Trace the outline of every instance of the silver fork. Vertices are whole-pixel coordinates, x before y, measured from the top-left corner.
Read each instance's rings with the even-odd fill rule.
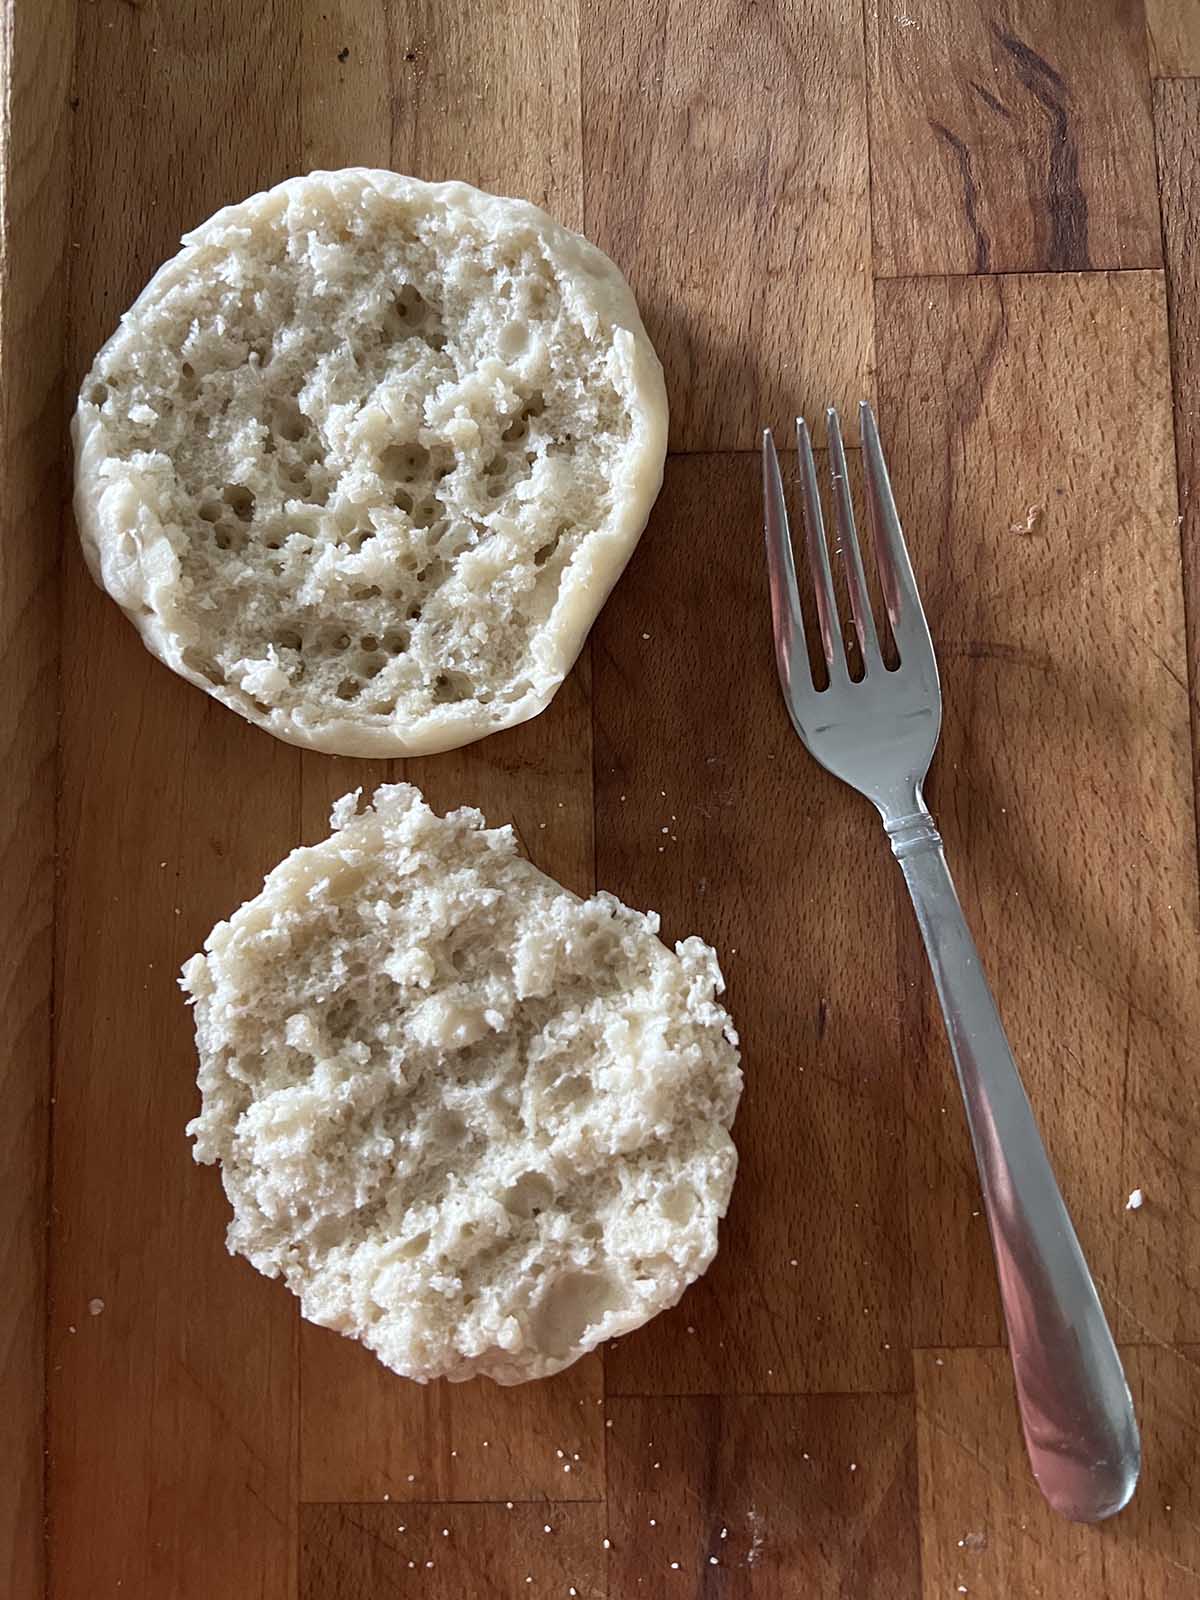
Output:
[[[869,518],[880,579],[900,666],[885,667],[868,596],[837,412],[828,410],[829,453],[838,539],[854,626],[865,671],[860,681],[851,680],[840,634],[815,465],[807,425],[798,419],[798,451],[808,558],[829,685],[819,691],[810,672],[782,482],[771,431],[763,439],[765,526],[777,666],[791,720],[810,755],[876,805],[910,892],[943,1012],[972,1138],[995,1259],[1025,1440],[1034,1476],[1050,1505],[1074,1521],[1096,1521],[1118,1512],[1133,1495],[1140,1469],[1140,1441],[1128,1386],[1088,1268],[1054,1176],[922,792],[941,725],[941,691],[933,648],[901,529],[873,413],[865,402],[860,408]]]

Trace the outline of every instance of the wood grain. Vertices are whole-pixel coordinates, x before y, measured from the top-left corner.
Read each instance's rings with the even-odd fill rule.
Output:
[[[1195,845],[1188,788],[1186,687],[1173,664],[1184,657],[1162,280],[1155,273],[887,283],[879,285],[881,414],[897,492],[938,651],[946,709],[941,744],[927,790],[1014,1047],[1088,1257],[1115,1310],[1123,1239],[1138,1231],[1123,1203],[1144,1174],[1124,1141],[1126,1105],[1178,1086],[1195,1000]],[[994,1279],[972,1163],[938,1010],[922,957],[907,942],[904,1056],[909,1066],[909,1205],[913,1255],[912,1332],[916,1346],[996,1343],[1000,1334]],[[1180,1272],[1192,1228],[1185,1207],[1166,1222]],[[1134,1275],[1143,1316],[1152,1310],[1144,1278]],[[1178,1106],[1182,1125],[1192,1125],[1187,1092]],[[1164,1292],[1176,1308],[1186,1287]]]
[[[301,1330],[303,1397],[300,1449],[302,1500],[316,1502],[523,1500],[595,1501],[604,1497],[604,1426],[600,1357],[590,1357],[558,1377],[526,1387],[503,1389],[485,1379],[458,1386],[441,1382],[423,1387],[400,1381],[360,1346],[304,1323]]]
[[[458,178],[491,190],[533,200],[570,228],[582,226],[582,166],[580,144],[578,16],[576,0],[511,0],[503,6],[468,0],[447,7],[434,0],[335,0],[304,14],[305,152],[307,165],[377,164],[432,180]]]
[[[760,7],[747,0],[659,0],[633,7],[620,0],[586,0],[582,24],[586,231],[623,266],[666,370],[673,450],[754,449],[765,424],[787,429],[798,410],[820,419],[831,402],[853,417],[856,400],[870,394],[871,334],[867,144],[861,29],[857,9],[834,0],[801,0],[787,7]]]
[[[1007,1353],[997,1350],[923,1350],[915,1355],[923,1593],[930,1600],[966,1592],[974,1600],[1034,1600],[1042,1597],[1102,1595],[1117,1600],[1149,1600],[1200,1593],[1200,1472],[1200,1371],[1194,1347],[1175,1350],[1138,1347],[1121,1352],[1148,1445],[1142,1482],[1132,1507],[1120,1520],[1096,1530],[1067,1522],[1048,1510],[1029,1474],[1015,1411]]]
[[[1025,0],[999,8],[979,0],[931,0],[905,5],[896,0],[867,0],[871,133],[871,187],[877,276],[1157,267],[1161,261],[1142,7],[1127,0],[1068,0],[1064,5]]]
[[[228,1210],[216,1174],[192,1168],[183,1129],[196,1107],[192,1031],[175,982],[178,969],[216,919],[256,889],[264,869],[296,842],[298,755],[282,746],[261,750],[256,732],[169,675],[149,657],[116,609],[101,602],[73,554],[69,570],[65,632],[74,642],[64,682],[62,829],[66,847],[59,909],[57,1097],[54,1145],[55,1230],[51,1319],[51,1518],[56,1596],[90,1595],[126,1582],[134,1591],[202,1596],[246,1581],[269,1597],[289,1593],[295,1303],[222,1248]]]
[[[1197,918],[1195,877],[1183,870],[1168,880],[1161,915],[1166,921],[1163,948],[1172,959],[1159,967],[1158,1009],[1134,1020],[1139,1045],[1146,1038],[1149,1059],[1157,1055],[1171,1064],[1169,1072],[1142,1071],[1132,1078],[1128,1135],[1131,1169],[1150,1197],[1144,1229],[1130,1231],[1122,1275],[1123,1297],[1130,1303],[1124,1324],[1129,1337],[1141,1337],[1147,1325],[1156,1338],[1193,1340],[1200,1337],[1200,1215],[1194,1176],[1200,1163],[1200,1104],[1195,1091],[1192,1043],[1200,1016],[1192,959]],[[1200,801],[1200,710],[1196,701],[1200,674],[1200,562],[1196,553],[1200,530],[1200,456],[1195,437],[1195,416],[1200,400],[1200,276],[1194,243],[1200,219],[1200,186],[1196,164],[1200,148],[1200,85],[1194,82],[1165,82],[1155,85],[1155,109],[1164,228],[1173,379],[1180,543],[1188,648],[1172,653],[1180,678],[1191,686],[1193,795]],[[1183,813],[1176,818],[1179,831],[1186,836],[1192,821]],[[1140,1290],[1149,1309],[1133,1308],[1134,1292]],[[1168,844],[1163,864],[1179,859]]]
[[[63,480],[60,453],[69,133],[67,100],[72,44],[65,0],[37,9],[6,4],[0,16],[0,538],[0,670],[7,688],[0,709],[0,756],[6,778],[0,798],[0,866],[7,914],[0,924],[0,1237],[0,1395],[0,1591],[33,1599],[44,1592],[44,1441],[47,1175],[52,1037],[56,729],[59,646],[57,577]],[[28,237],[40,240],[43,256],[20,247]]]
[[[611,1594],[624,1597],[649,1592],[737,1597],[741,1600],[807,1600],[811,1596],[871,1595],[871,1600],[909,1600],[918,1593],[918,1551],[915,1537],[916,1457],[911,1401],[881,1396],[679,1398],[614,1400],[610,1450]]]
[[[66,565],[58,973],[50,1437],[52,1577],[55,1597],[110,1593],[291,1596],[295,1582],[295,1306],[288,1296],[223,1251],[228,1208],[215,1174],[193,1168],[183,1130],[196,1105],[190,1021],[175,983],[179,964],[299,838],[299,759],[156,665],[116,609],[94,589],[73,546]],[[298,148],[293,44],[280,6],[223,5],[181,12],[117,5],[79,7],[76,136],[69,378],[72,386],[130,298],[187,228],[232,195],[246,194],[285,174]],[[254,139],[241,134],[248,102],[259,115]]]
[[[741,1034],[746,1084],[736,1128],[741,1171],[716,1264],[675,1310],[611,1347],[606,1357],[610,1393],[893,1391],[908,1387],[908,1244],[904,1189],[903,1089],[890,861],[869,807],[815,766],[791,732],[777,687],[767,624],[769,609],[758,527],[758,463],[746,455],[694,455],[670,460],[662,497],[629,572],[593,635],[598,881],[636,906],[658,910],[668,942],[698,932],[721,950],[731,1011]]]
[[[1200,85],[1194,80],[1155,84],[1154,111],[1166,265],[1166,280],[1170,333],[1182,566],[1188,636],[1187,660],[1193,712],[1193,766],[1196,794],[1200,798],[1200,710],[1196,701],[1200,681],[1200,511],[1200,444],[1196,439],[1195,417],[1200,405],[1200,262],[1196,248],[1200,215]]]
[[[602,1600],[607,1594],[604,1507],[597,1505],[548,1504],[511,1505],[305,1506],[301,1516],[300,1600],[359,1600],[418,1595],[424,1600],[524,1600],[531,1596],[577,1596],[579,1600]]]
[[[1145,0],[1145,7],[1151,70],[1155,78],[1183,78],[1200,75],[1200,7],[1192,0]]]

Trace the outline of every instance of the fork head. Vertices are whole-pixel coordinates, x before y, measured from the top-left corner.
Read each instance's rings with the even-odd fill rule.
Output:
[[[837,534],[835,553],[841,561],[864,672],[859,682],[851,678],[839,624],[817,475],[809,433],[803,419],[797,421],[799,469],[808,562],[828,685],[818,689],[811,673],[779,463],[770,430],[764,432],[763,455],[766,542],[777,667],[791,721],[804,744],[821,765],[872,800],[887,825],[924,809],[920,790],[937,743],[941,719],[941,692],[933,647],[906,548],[872,409],[865,401],[860,406],[868,513],[879,576],[899,663],[895,668],[884,663],[867,589],[838,417],[832,407],[828,412],[829,459]]]

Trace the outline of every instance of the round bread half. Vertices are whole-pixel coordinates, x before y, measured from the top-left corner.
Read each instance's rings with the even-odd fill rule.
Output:
[[[487,195],[462,183],[429,184],[382,170],[349,169],[301,176],[220,211],[188,235],[125,315],[83,384],[74,420],[77,521],[89,567],[164,663],[257,725],[292,743],[344,755],[401,756],[450,749],[538,714],[551,700],[636,543],[662,481],[667,415],[662,372],[625,281],[607,256],[529,203]]]
[[[184,968],[183,986],[194,998],[202,1111],[189,1126],[198,1162],[219,1162],[233,1213],[227,1244],[269,1277],[282,1275],[310,1320],[361,1340],[392,1370],[420,1381],[486,1374],[503,1385],[551,1374],[673,1304],[712,1260],[736,1171],[730,1130],[742,1086],[736,1035],[716,996],[724,989],[714,950],[693,936],[670,950],[656,937],[657,918],[632,912],[607,893],[582,901],[519,856],[512,828],[488,830],[474,809],[437,817],[411,785],[383,786],[360,814],[353,794],[334,806],[332,838],[289,855]]]

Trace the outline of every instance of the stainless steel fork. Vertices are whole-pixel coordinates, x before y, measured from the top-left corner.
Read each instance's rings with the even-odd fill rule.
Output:
[[[836,538],[865,674],[853,681],[841,640],[814,458],[807,427],[798,420],[798,453],[807,547],[828,686],[818,690],[810,670],[779,463],[769,429],[763,439],[765,526],[777,666],[791,720],[805,746],[821,765],[866,796],[877,808],[910,892],[943,1012],[970,1130],[995,1257],[1024,1434],[1034,1475],[1051,1506],[1074,1521],[1097,1521],[1118,1512],[1133,1495],[1140,1469],[1140,1441],[1128,1386],[1088,1268],[1053,1173],[921,790],[941,731],[941,691],[933,647],[908,556],[872,411],[864,402],[861,417],[868,510],[879,576],[900,666],[891,670],[884,662],[869,601],[837,413],[827,412]]]

